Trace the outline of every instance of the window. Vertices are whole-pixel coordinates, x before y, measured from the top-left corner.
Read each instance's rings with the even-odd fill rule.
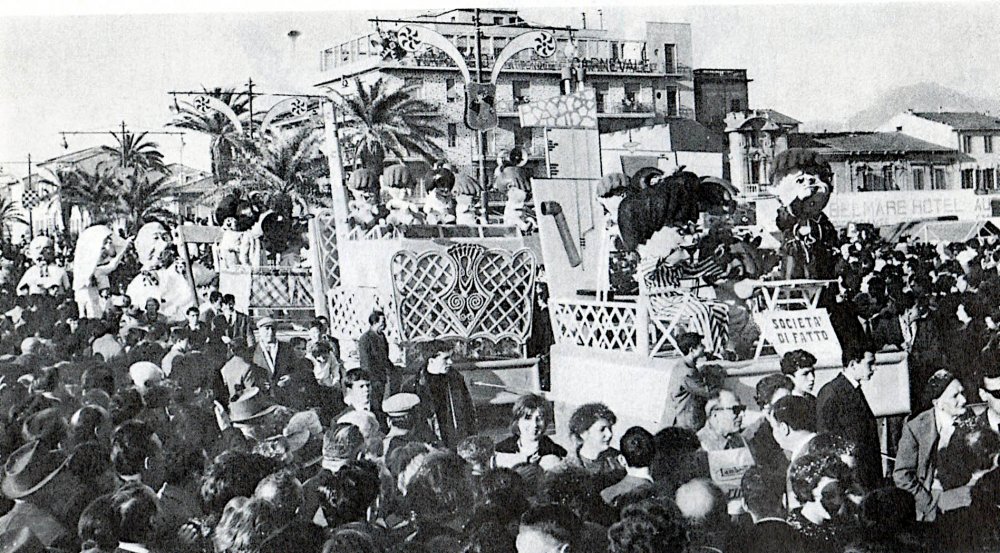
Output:
[[[664,44],[664,71],[667,73],[673,73],[676,71],[675,48],[675,44]]]
[[[894,177],[893,170],[892,166],[887,166],[882,167],[882,190],[889,191],[895,190],[897,189],[894,183]]]
[[[915,168],[912,172],[912,184],[913,190],[924,190],[924,168]]]
[[[457,124],[453,123],[448,123],[447,128],[447,143],[448,147],[456,147],[457,143]]]
[[[667,115],[674,117],[678,116],[678,90],[675,86],[670,88],[667,88],[665,92],[667,97]]]
[[[983,169],[981,173],[981,187],[985,190],[991,190],[991,191],[996,189],[996,185],[994,177],[994,169]]]
[[[740,99],[732,99],[730,103],[730,112],[738,112],[742,111],[742,103]]]
[[[493,19],[493,23],[496,25],[503,25],[504,21],[503,22],[503,17],[499,16],[495,16]]]
[[[530,101],[530,82],[525,80],[512,80],[512,90],[514,105],[517,106],[524,104]]]
[[[422,78],[416,77],[405,77],[404,80],[404,87],[408,88],[413,86],[413,96],[418,99],[423,99],[423,86],[424,82]]]
[[[933,168],[933,189],[938,190],[943,190],[947,188],[946,179],[946,174],[943,168]]]
[[[973,169],[966,169],[961,171],[961,189],[973,189],[975,186],[975,175]]]
[[[993,153],[993,136],[987,135],[983,137],[984,139],[984,153]]]
[[[628,82],[624,84],[624,96],[623,103],[624,111],[628,113],[638,111],[638,98],[640,89],[640,85],[637,83],[630,83]]]
[[[456,80],[453,78],[446,78],[446,103],[452,103],[456,102],[458,97],[458,93],[456,89]]]
[[[605,113],[606,95],[607,97],[609,86],[607,82],[593,82],[593,88],[594,88],[597,107],[597,113]]]
[[[971,153],[972,149],[972,136],[962,136],[961,141],[962,139],[962,146],[961,151],[965,153]]]

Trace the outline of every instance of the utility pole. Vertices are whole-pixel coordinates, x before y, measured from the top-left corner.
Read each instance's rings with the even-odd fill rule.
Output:
[[[481,198],[483,209],[483,220],[484,224],[489,224],[488,214],[489,200],[489,188],[486,175],[485,166],[486,148],[485,131],[477,130],[477,147],[479,154],[478,175],[482,187]],[[476,78],[478,83],[483,83],[482,50],[482,37],[480,17],[480,9],[475,7],[474,16],[474,21],[476,37]]]
[[[27,179],[27,187],[22,193],[22,206],[23,204],[23,198],[25,192],[32,190],[32,160],[31,155],[29,152],[27,155],[28,172]],[[34,204],[26,209],[28,213],[29,223],[29,235],[32,240],[34,238],[33,225],[33,210],[35,206]]]
[[[248,131],[249,137],[252,141],[253,137],[253,84],[252,77],[248,77],[248,91],[249,101],[248,106],[249,112]]]

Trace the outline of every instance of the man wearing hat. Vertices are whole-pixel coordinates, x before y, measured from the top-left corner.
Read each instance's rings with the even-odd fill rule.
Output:
[[[937,467],[941,464],[938,457],[951,441],[956,432],[956,420],[965,413],[966,402],[963,385],[954,375],[942,368],[932,375],[925,388],[925,397],[932,406],[906,423],[899,442],[893,476],[896,486],[909,492],[915,496],[918,521],[931,522],[942,512],[969,506],[971,502],[970,489],[965,486],[945,491],[938,482]]]
[[[288,344],[278,341],[275,329],[275,320],[269,317],[263,317],[257,321],[256,327],[258,331],[259,339],[253,352],[252,359],[253,364],[268,370],[270,382],[276,383],[284,376],[288,376],[292,372],[295,356]]]
[[[258,436],[255,431],[258,426],[266,422],[266,417],[277,410],[279,406],[271,401],[263,391],[258,388],[250,388],[229,405],[228,416],[228,421],[246,437],[252,440],[262,440],[271,436]]]
[[[6,535],[10,531],[28,529],[44,546],[72,550],[74,545],[76,521],[82,510],[80,484],[68,469],[69,459],[63,452],[56,450],[48,451],[36,441],[26,444],[12,453],[4,466],[2,482],[0,486],[4,496],[15,501],[14,507],[0,518],[0,535]]]
[[[388,419],[389,430],[383,442],[383,451],[386,457],[395,449],[411,442],[434,443],[430,429],[420,415],[420,397],[412,393],[399,393],[390,396],[382,404],[382,408]]]

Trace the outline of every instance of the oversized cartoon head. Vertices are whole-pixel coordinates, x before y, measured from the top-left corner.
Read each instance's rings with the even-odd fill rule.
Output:
[[[176,247],[172,240],[170,231],[160,222],[145,223],[139,230],[135,240],[135,249],[142,267],[144,271],[152,271],[172,266],[176,258]]]
[[[635,190],[632,186],[628,178],[622,173],[611,173],[603,177],[597,185],[595,191],[598,201],[602,206],[607,221],[613,226],[618,225],[619,208],[621,203],[629,193]]]
[[[450,168],[442,165],[436,168],[427,176],[425,185],[427,192],[442,198],[450,198],[456,181],[454,173]]]
[[[507,191],[513,188],[521,189],[527,192],[530,188],[530,178],[522,167],[516,166],[506,166],[501,169],[495,179],[495,188],[502,191]]]
[[[793,148],[780,153],[775,160],[772,178],[772,189],[782,205],[797,219],[812,219],[818,216],[828,204],[832,190],[832,171],[828,163],[819,159],[815,150]]]
[[[227,230],[233,230],[241,232],[245,231],[252,227],[256,221],[259,214],[258,209],[250,198],[238,192],[225,195],[218,203],[214,214],[216,223]]]
[[[38,263],[43,262],[48,263],[52,263],[55,258],[54,244],[51,238],[47,236],[35,236],[29,243],[27,248],[26,255],[33,263]]]
[[[629,194],[621,201],[618,211],[618,222],[625,251],[637,251],[643,259],[656,258],[668,265],[675,265],[690,258],[702,237],[702,227],[699,223],[702,213],[711,209],[720,199],[714,186],[704,186],[696,174],[682,171],[661,179],[657,184]]]

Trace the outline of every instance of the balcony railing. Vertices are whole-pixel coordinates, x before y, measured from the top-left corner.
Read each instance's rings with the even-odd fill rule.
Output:
[[[487,144],[487,157],[495,157],[516,147],[527,151],[530,158],[540,159],[545,157],[547,147],[543,139],[529,144],[516,145],[512,143]]]
[[[625,103],[627,102],[614,103],[598,104],[598,113],[609,114],[651,114],[655,112],[655,106],[649,103],[635,102]]]

